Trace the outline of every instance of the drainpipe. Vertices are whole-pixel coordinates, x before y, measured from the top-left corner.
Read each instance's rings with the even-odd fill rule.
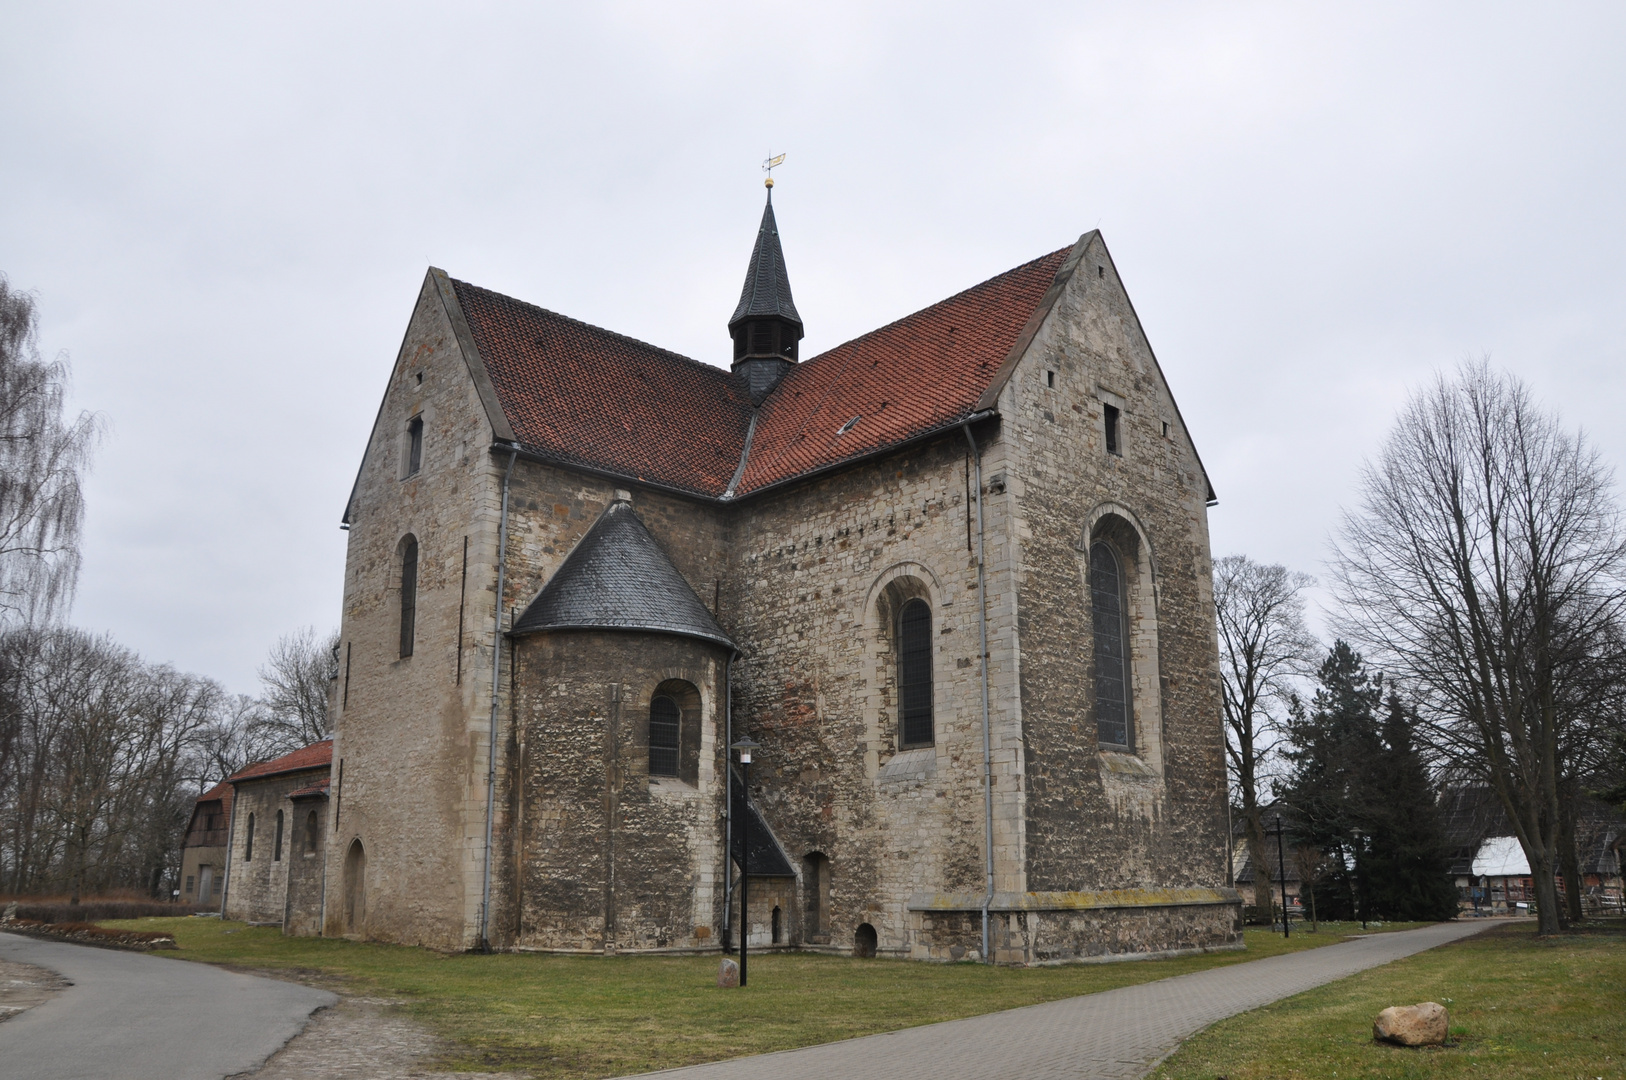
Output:
[[[962,428],[971,450],[975,473],[977,529],[977,551],[976,556],[981,654],[981,686],[983,765],[983,785],[985,809],[985,858],[986,894],[981,906],[981,946],[984,962],[991,964],[989,924],[989,911],[994,895],[993,806],[992,793],[989,672],[989,652],[986,607],[984,542],[983,487],[980,451],[968,422]]]
[[[492,870],[492,850],[500,677],[502,605],[505,581],[506,535],[511,474],[519,448],[518,443],[511,443],[511,457],[504,474],[499,527],[499,542],[494,612],[493,667],[488,744],[488,765],[483,877],[479,938],[479,950],[487,953],[491,951],[488,937]]]

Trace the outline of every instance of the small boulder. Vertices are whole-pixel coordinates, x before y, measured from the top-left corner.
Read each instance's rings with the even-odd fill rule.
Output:
[[[1434,1002],[1425,1002],[1412,1006],[1397,1006],[1386,1008],[1378,1016],[1373,1028],[1374,1040],[1406,1046],[1442,1045],[1446,1043],[1449,1029],[1448,1013],[1444,1006]]]
[[[734,961],[726,958],[721,961],[717,979],[718,988],[737,988],[739,984],[739,965]]]

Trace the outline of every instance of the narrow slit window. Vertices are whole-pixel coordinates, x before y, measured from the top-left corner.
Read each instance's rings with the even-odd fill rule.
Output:
[[[679,773],[679,759],[681,712],[678,703],[671,697],[661,694],[651,699],[649,721],[649,775],[676,777]]]
[[[280,861],[282,856],[282,850],[284,827],[284,813],[281,809],[276,812],[273,855],[273,861]]]
[[[1124,578],[1118,556],[1108,544],[1096,541],[1090,549],[1090,583],[1094,647],[1093,654],[1095,706],[1099,743],[1105,747],[1132,750],[1132,738],[1129,687],[1130,657],[1128,647]]]
[[[1103,407],[1106,447],[1108,452],[1115,455],[1122,455],[1119,426],[1120,410],[1115,406],[1105,403]]]
[[[247,818],[245,846],[244,851],[244,862],[252,861],[253,855],[254,834],[255,828],[255,818],[254,814],[250,813]]]
[[[933,720],[931,615],[929,605],[922,599],[912,599],[904,604],[898,617],[898,687],[900,740],[903,747],[930,745],[934,740]]]
[[[418,562],[418,545],[415,538],[409,536],[403,541],[401,559],[400,616],[400,656],[404,659],[413,655],[415,631],[415,617]]]
[[[1055,386],[1055,371],[1046,371],[1047,383],[1047,388],[1053,389]]]
[[[422,462],[423,436],[423,420],[420,415],[411,419],[409,423],[407,432],[408,436],[406,477],[410,477],[417,474],[420,470]]]

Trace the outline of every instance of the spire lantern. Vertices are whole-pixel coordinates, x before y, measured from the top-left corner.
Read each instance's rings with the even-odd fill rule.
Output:
[[[739,302],[728,324],[733,344],[733,371],[746,379],[754,402],[760,402],[798,360],[798,342],[803,336],[803,325],[793,301],[772,204],[772,177],[767,178],[767,200]]]

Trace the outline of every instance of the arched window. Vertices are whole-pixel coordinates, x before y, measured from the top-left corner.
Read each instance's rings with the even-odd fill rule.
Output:
[[[1091,545],[1089,574],[1094,635],[1094,665],[1095,707],[1099,743],[1103,746],[1133,750],[1129,686],[1129,657],[1126,612],[1126,588],[1120,561],[1112,547],[1102,541]]]
[[[284,828],[284,812],[280,809],[276,812],[273,857],[273,861],[281,861]]]
[[[925,601],[917,598],[907,601],[899,612],[897,629],[899,725],[901,746],[906,747],[930,745],[934,740],[932,685],[932,641],[930,608]]]
[[[400,615],[400,657],[405,658],[413,656],[418,560],[418,544],[415,537],[409,535],[401,542]]]
[[[245,847],[244,852],[244,862],[252,861],[254,836],[255,820],[254,814],[250,813],[247,818]]]
[[[658,694],[651,699],[649,718],[649,773],[653,776],[666,776],[677,777],[679,773],[679,759],[681,711],[676,700],[664,694]]]
[[[408,425],[406,476],[410,477],[420,472],[422,461],[423,437],[424,425],[422,415],[411,418]]]
[[[307,854],[314,854],[317,848],[318,832],[319,831],[317,814],[315,810],[311,810],[308,814],[306,819],[304,849]]]

